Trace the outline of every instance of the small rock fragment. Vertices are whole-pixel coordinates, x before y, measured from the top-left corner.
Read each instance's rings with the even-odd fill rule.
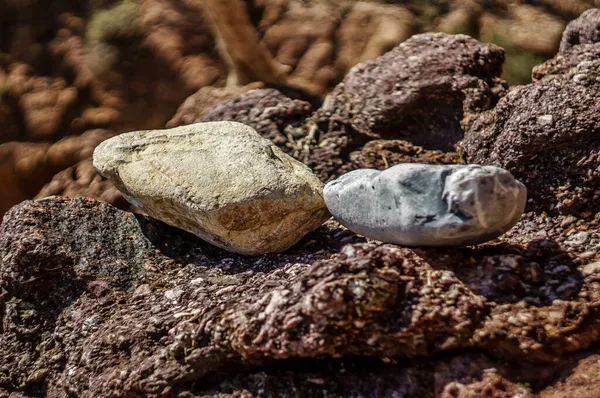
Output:
[[[197,123],[168,130],[143,131],[124,134],[104,142],[94,153],[94,166],[115,184],[127,199],[150,215],[167,223],[193,233],[215,245],[233,252],[250,255],[284,251],[310,231],[322,224],[329,216],[323,201],[321,183],[307,167],[282,152],[271,142],[261,137],[254,129],[237,122]]]
[[[507,171],[497,167],[470,165],[440,165],[400,164],[382,172],[371,169],[361,169],[348,173],[326,185],[324,195],[327,206],[335,218],[350,229],[367,237],[390,243],[412,246],[454,246],[479,244],[499,236],[515,225],[524,210],[526,199],[526,188]]]

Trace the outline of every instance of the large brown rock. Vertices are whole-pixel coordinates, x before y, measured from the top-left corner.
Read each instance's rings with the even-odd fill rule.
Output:
[[[580,45],[596,43],[600,42],[600,9],[596,8],[585,11],[579,18],[578,18],[570,23],[569,24],[564,31],[560,45],[560,53],[564,54],[572,50],[572,48]]]
[[[576,45],[535,70],[534,77],[538,80],[530,85],[515,87],[498,104],[494,109],[482,115],[472,126],[460,146],[468,162],[501,166],[510,171],[527,186],[531,209],[538,211],[551,211],[557,213],[593,214],[600,210],[600,145],[598,138],[600,131],[600,83],[596,77],[600,72],[600,52],[597,47],[600,43]],[[573,22],[572,27],[596,26],[600,21],[600,13],[587,13],[580,20]],[[568,38],[571,32],[568,28],[564,37]]]
[[[404,140],[427,149],[450,151],[463,136],[463,129],[468,127],[477,114],[493,106],[505,89],[499,78],[504,58],[503,50],[495,45],[484,44],[466,36],[455,36],[438,33],[417,35],[375,60],[355,66],[330,95],[315,117],[324,132],[319,138],[318,144],[311,154],[308,163],[323,180],[331,179],[347,170],[346,164],[350,153],[373,139]]]
[[[311,380],[322,379],[344,397],[340,369],[370,369],[370,376],[352,385],[365,391],[388,379],[390,391],[422,392],[423,396],[452,396],[456,390],[476,396],[484,391],[529,391],[517,379],[547,386],[560,366],[553,363],[570,352],[584,349],[600,338],[597,310],[600,268],[589,259],[575,262],[560,246],[537,240],[527,246],[491,243],[476,248],[419,250],[386,245],[355,243],[339,249],[342,244],[360,240],[332,223],[310,234],[287,253],[253,258],[242,257],[220,250],[185,232],[89,199],[49,198],[13,207],[0,228],[0,286],[2,290],[3,331],[0,335],[0,369],[0,391],[26,391],[37,395],[57,396],[66,393],[83,396],[119,394],[139,395],[189,391],[199,395],[212,391],[252,388],[263,378],[286,377],[285,366],[298,372],[304,390],[311,391]],[[486,359],[479,354],[462,360],[463,350],[476,344],[478,352],[489,351],[501,359]],[[519,361],[518,379],[507,368],[504,360]],[[398,361],[398,365],[372,365],[364,356],[380,358],[385,362]],[[388,377],[412,378],[411,386],[392,383]],[[221,386],[206,384],[216,372],[224,376]],[[430,357],[411,365],[401,359],[415,355]],[[316,364],[307,373],[300,358],[314,358]],[[323,358],[343,358],[330,368]],[[267,388],[277,391],[287,383],[274,383]]]
[[[497,46],[481,43],[467,36],[439,34],[416,35],[383,56],[356,66],[333,92],[320,113],[331,113],[331,123],[340,122],[362,135],[388,139],[405,139],[415,144],[434,149],[451,149],[463,136],[462,120],[471,114],[484,111],[493,106],[503,88],[498,79],[504,59],[503,50]]]

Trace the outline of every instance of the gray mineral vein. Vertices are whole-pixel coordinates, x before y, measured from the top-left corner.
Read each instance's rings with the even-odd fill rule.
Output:
[[[384,171],[361,169],[350,172],[327,184],[324,190],[324,199],[329,210],[336,219],[351,230],[373,239],[409,246],[458,246],[482,243],[499,236],[510,229],[518,222],[526,204],[526,187],[505,170],[494,166],[464,165],[443,165],[399,164]]]

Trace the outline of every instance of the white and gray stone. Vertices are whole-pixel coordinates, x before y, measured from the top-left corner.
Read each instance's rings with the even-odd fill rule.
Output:
[[[409,246],[458,246],[478,244],[496,238],[514,226],[518,221],[525,207],[527,193],[525,186],[504,169],[493,166],[399,164],[384,171],[361,169],[350,172],[327,184],[324,190],[325,204],[337,220],[351,230],[372,239]]]
[[[94,164],[100,173],[112,181],[129,201],[151,216],[192,233],[219,247],[242,254],[253,255],[285,251],[307,233],[322,224],[329,216],[323,200],[322,185],[309,168],[286,154],[250,127],[237,122],[211,122],[195,124],[166,130],[142,131],[123,134],[105,141],[97,147],[94,153]]]

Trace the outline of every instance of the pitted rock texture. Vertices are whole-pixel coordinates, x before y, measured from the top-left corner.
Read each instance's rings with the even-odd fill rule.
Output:
[[[329,216],[322,198],[322,183],[314,176],[309,168],[282,152],[270,141],[263,138],[251,127],[235,122],[208,122],[170,129],[127,133],[106,141],[94,150],[94,165],[102,175],[110,179],[130,202],[148,214],[170,224],[191,232],[220,247],[239,253],[255,255],[286,250],[307,233],[321,225]]]
[[[502,49],[494,45],[481,43],[467,36],[439,34],[417,34],[379,58],[355,66],[334,90],[315,117],[318,123],[327,132],[319,137],[319,144],[314,150],[308,163],[323,180],[341,174],[350,153],[373,139],[402,139],[428,149],[451,151],[456,143],[463,138],[463,129],[467,128],[475,115],[493,107],[506,88],[499,77],[505,56]]]
[[[580,81],[589,80],[593,80],[598,69],[600,69],[600,42],[597,43],[577,45],[570,49],[566,55],[558,55],[552,59],[534,67],[532,71],[532,79],[534,82],[544,79],[562,78],[562,75],[569,74],[568,78]]]
[[[215,87],[211,86],[203,87],[184,101],[178,109],[176,114],[169,121],[166,126],[169,128],[196,123],[215,106],[227,101],[231,98],[245,93],[251,90],[261,88],[265,85],[261,82],[257,82],[242,86]]]
[[[336,220],[353,231],[384,242],[410,246],[462,246],[482,243],[500,236],[517,223],[525,207],[527,189],[507,171],[496,167],[469,165],[451,165],[445,166],[410,164],[399,164],[382,172],[372,169],[358,169],[328,183],[324,190],[325,203]]]
[[[527,186],[532,202],[529,208],[537,212],[547,211],[552,213],[594,215],[600,208],[600,144],[597,137],[600,132],[600,82],[597,77],[600,72],[600,59],[597,44],[584,44],[573,48],[566,54],[560,55],[537,70],[539,80],[532,84],[513,88],[498,104],[494,109],[481,115],[473,124],[460,146],[467,162],[500,166],[510,171]]]
[[[276,89],[257,89],[235,97],[216,106],[209,111],[197,121],[203,122],[220,121],[228,120],[243,123],[253,128],[264,137],[270,140],[284,151],[289,153],[296,149],[291,145],[293,138],[287,136],[293,134],[294,128],[304,123],[314,110],[308,102],[291,98]]]
[[[560,54],[564,55],[570,51],[575,47],[581,45],[596,43],[600,42],[600,8],[594,8],[586,11],[568,25],[563,33],[562,39],[560,45]]]
[[[582,350],[600,338],[598,315],[600,268],[594,263],[575,261],[554,242],[532,241],[529,246],[490,243],[476,248],[415,250],[388,245],[358,243],[360,239],[330,223],[310,234],[287,253],[249,258],[218,249],[177,228],[88,199],[50,198],[18,205],[8,213],[0,229],[0,307],[3,325],[0,341],[0,392],[54,397],[69,394],[84,397],[183,393],[199,396],[248,390],[257,397],[284,388],[293,372],[299,389],[316,394],[326,386],[342,398],[351,386],[375,397],[375,391],[450,397],[461,391],[469,396],[497,391],[531,391],[525,383],[534,383],[540,389],[552,384],[563,367],[555,361],[575,350]],[[415,355],[429,358],[402,360]],[[350,381],[346,375],[361,374]],[[519,367],[504,361],[518,361]]]
[[[479,42],[467,36],[438,34],[417,34],[379,58],[358,65],[351,70],[340,85],[335,89],[322,112],[332,112],[332,123],[341,118],[360,134],[387,139],[404,139],[431,149],[451,149],[463,136],[461,122],[465,116],[486,110],[493,106],[503,88],[498,78],[504,58],[503,50],[499,47]]]

